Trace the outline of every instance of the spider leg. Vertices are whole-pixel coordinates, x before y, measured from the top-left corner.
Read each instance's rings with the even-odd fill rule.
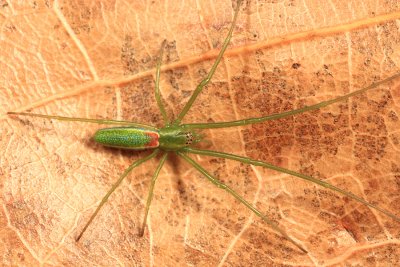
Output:
[[[188,102],[186,104],[183,109],[180,113],[177,118],[174,122],[174,124],[178,125],[189,110],[199,94],[202,90],[209,82],[213,76],[216,70],[216,69],[220,62],[230,42],[232,36],[233,30],[236,24],[237,19],[241,3],[242,0],[237,0],[237,2],[235,10],[234,17],[227,36],[217,57],[217,58],[208,74],[199,84],[194,91]]]
[[[139,233],[140,236],[143,236],[149,211],[149,210],[153,196],[154,186],[155,188],[155,183],[158,177],[160,171],[164,164],[166,159],[167,159],[168,153],[164,153],[154,173],[152,178],[148,195],[146,203],[144,219],[143,220],[142,226]]]
[[[255,214],[263,220],[275,231],[279,233],[297,247],[303,252],[307,254],[307,251],[290,237],[289,238],[288,234],[275,223],[265,215],[264,215],[256,208],[252,204],[247,201],[235,191],[227,185],[220,181],[209,173],[201,166],[191,158],[184,153],[178,152],[176,153],[184,159],[201,173],[211,182],[219,188],[224,190],[234,197],[248,208]]]
[[[98,213],[99,211],[102,207],[107,201],[109,197],[117,188],[121,183],[126,176],[132,171],[132,169],[153,158],[159,153],[159,149],[155,149],[152,153],[145,157],[138,160],[137,160],[130,165],[119,178],[117,181],[106,194],[102,199],[100,203],[97,207],[95,211],[90,218],[76,239],[76,242],[78,242],[86,230]]]
[[[161,97],[159,85],[160,79],[160,73],[162,60],[163,56],[163,52],[166,44],[166,40],[164,40],[161,46],[157,62],[156,72],[155,89],[155,95],[157,103],[157,104],[162,115],[165,123],[167,125],[169,125],[169,119],[167,114],[163,103]]]
[[[400,218],[392,213],[378,206],[371,203],[356,195],[352,193],[339,188],[327,182],[293,171],[268,163],[262,161],[254,160],[249,158],[227,153],[208,150],[203,150],[191,148],[184,148],[183,151],[191,153],[221,158],[229,159],[256,166],[259,166],[263,167],[291,175],[306,180],[337,192],[365,205],[378,211],[398,222],[400,222]]]
[[[116,120],[102,119],[79,118],[75,117],[68,117],[52,115],[48,115],[32,113],[22,112],[7,112],[8,115],[28,116],[33,117],[38,117],[47,119],[51,119],[63,121],[75,121],[92,123],[103,124],[112,124],[129,126],[138,127],[142,128],[155,130],[156,128],[152,126],[144,124],[127,121]]]
[[[369,90],[377,87],[383,84],[398,78],[400,77],[400,72],[385,79],[379,81],[368,86],[345,95],[329,100],[321,102],[320,103],[293,110],[283,112],[278,114],[274,114],[262,117],[256,118],[251,118],[233,121],[226,122],[206,123],[197,123],[183,124],[182,127],[189,129],[203,129],[220,128],[240,126],[252,124],[259,123],[271,120],[274,120],[287,117],[306,112],[319,109],[333,104],[339,102],[344,101],[351,97],[364,93]]]

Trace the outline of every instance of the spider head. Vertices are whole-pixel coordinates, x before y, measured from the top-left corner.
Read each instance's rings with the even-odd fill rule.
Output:
[[[159,140],[159,147],[164,150],[171,151],[176,151],[188,146],[195,144],[199,142],[203,139],[203,135],[193,131],[189,131],[178,125],[179,126],[168,126],[160,129],[159,132],[160,135]]]

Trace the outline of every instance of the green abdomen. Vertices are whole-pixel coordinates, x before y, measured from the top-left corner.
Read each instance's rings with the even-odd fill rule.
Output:
[[[159,146],[159,133],[156,131],[145,129],[130,127],[116,127],[114,128],[106,128],[98,130],[95,134],[94,137],[95,142],[99,143],[106,146],[121,148],[130,149],[136,149],[138,150],[150,148],[155,148]]]

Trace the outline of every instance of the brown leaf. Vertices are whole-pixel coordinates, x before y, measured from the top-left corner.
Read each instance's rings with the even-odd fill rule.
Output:
[[[158,179],[148,225],[144,238],[138,236],[150,179],[158,161],[148,162],[135,170],[111,197],[78,244],[75,239],[100,200],[129,163],[149,152],[126,152],[103,148],[89,140],[99,126],[85,123],[52,121],[26,117],[7,117],[6,111],[31,111],[37,113],[79,117],[122,119],[163,126],[154,97],[154,76],[157,54],[163,39],[167,40],[161,86],[168,114],[177,116],[193,89],[206,74],[214,61],[232,20],[232,1],[177,1],[1,1],[0,63],[1,67],[0,101],[1,197],[1,245],[2,265],[66,265],[193,266],[344,265],[392,265],[400,261],[399,224],[379,213],[338,194],[287,175],[226,160],[194,156],[205,168],[231,186],[274,220],[310,252],[303,254],[230,196],[214,186],[179,158],[171,156]],[[225,121],[266,115],[320,102],[358,89],[396,73],[400,62],[399,6],[397,1],[359,0],[355,1],[247,1],[243,4],[230,48],[212,80],[185,118],[185,122]],[[356,194],[400,216],[400,132],[400,81],[398,80],[343,103],[293,117],[251,126],[204,131],[207,141],[201,146],[263,160],[322,179]]]

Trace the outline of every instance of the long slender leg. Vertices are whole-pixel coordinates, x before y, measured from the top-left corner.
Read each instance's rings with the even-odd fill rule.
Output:
[[[247,207],[255,214],[263,220],[275,231],[279,233],[288,240],[305,253],[308,253],[305,249],[288,236],[286,232],[266,216],[264,215],[256,208],[242,197],[235,191],[227,185],[223,183],[209,173],[195,161],[183,153],[177,152],[179,156],[180,156],[184,159],[189,163],[201,173],[210,181],[218,187],[226,191]]]
[[[117,181],[106,194],[103,198],[100,203],[97,207],[95,211],[90,218],[76,239],[77,243],[78,242],[86,230],[98,213],[99,211],[102,207],[107,201],[109,197],[116,189],[121,183],[126,176],[132,171],[132,169],[136,167],[150,159],[155,157],[159,152],[158,148],[149,155],[132,163],[124,172],[119,178]]]
[[[156,170],[153,175],[151,182],[149,191],[146,203],[144,219],[143,220],[142,227],[141,227],[139,235],[143,237],[149,210],[153,196],[154,186],[155,188],[155,183],[158,177],[159,173],[165,162],[167,158],[168,154],[169,153],[164,153],[158,165]]]
[[[169,119],[164,106],[161,98],[159,86],[160,78],[160,72],[163,55],[163,52],[166,44],[166,40],[164,40],[161,46],[158,59],[157,62],[156,72],[155,89],[155,95],[158,106],[161,113],[163,117],[165,124],[165,125],[169,125]]]
[[[129,126],[137,127],[155,130],[156,128],[152,126],[144,124],[127,121],[114,120],[102,119],[79,118],[75,117],[68,117],[52,115],[48,115],[32,113],[20,112],[7,112],[8,115],[28,116],[33,117],[38,117],[42,118],[58,120],[63,121],[75,121],[92,123],[101,124],[113,124]]]
[[[259,166],[274,170],[294,176],[311,182],[332,190],[342,194],[350,198],[374,209],[382,213],[396,221],[400,223],[400,218],[390,212],[383,209],[367,201],[362,198],[344,190],[324,181],[319,180],[310,176],[299,173],[261,161],[255,160],[249,158],[227,153],[208,150],[203,150],[191,148],[185,148],[184,151],[186,152],[203,155],[216,157],[221,158],[229,159],[252,165]]]
[[[199,94],[202,90],[209,82],[213,76],[216,70],[216,69],[220,62],[226,49],[230,42],[232,35],[237,19],[241,3],[241,0],[238,0],[236,6],[233,20],[230,29],[226,38],[218,55],[216,60],[207,76],[202,80],[196,88],[189,100],[186,104],[183,109],[174,122],[174,124],[180,124],[183,118],[189,110]]]
[[[366,87],[345,95],[326,101],[321,102],[317,104],[293,110],[267,116],[256,118],[252,118],[240,120],[226,122],[206,123],[199,123],[183,124],[182,126],[188,129],[201,129],[220,128],[240,126],[252,124],[259,123],[271,120],[274,120],[303,113],[309,111],[316,110],[333,104],[339,102],[344,101],[353,96],[361,94],[371,89],[373,89],[383,84],[398,78],[400,77],[400,72],[394,75],[382,80],[372,84]]]

